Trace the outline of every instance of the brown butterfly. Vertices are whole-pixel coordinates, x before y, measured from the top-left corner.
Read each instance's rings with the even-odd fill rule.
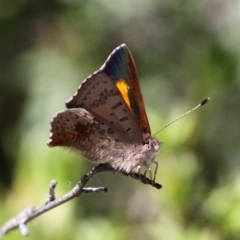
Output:
[[[51,147],[60,146],[71,148],[78,151],[92,162],[99,163],[107,163],[117,170],[122,170],[128,173],[139,173],[141,166],[150,171],[150,179],[155,180],[158,164],[154,159],[162,146],[162,141],[158,141],[151,133],[140,87],[135,64],[132,56],[126,45],[122,44],[112,52],[102,67],[85,80],[74,95],[66,104],[67,110],[58,113],[51,122],[51,135],[47,144]],[[164,127],[163,129],[194,110],[208,102],[209,97],[197,106]],[[153,179],[149,166],[153,162],[156,166]]]
[[[143,165],[148,170],[151,163],[158,165],[154,160],[162,145],[162,142],[151,136],[151,133],[145,109],[134,60],[129,50],[125,44],[122,44],[113,51],[101,68],[86,79],[80,86],[78,90],[74,95],[66,104],[67,110],[58,113],[51,122],[51,135],[47,144],[51,147],[58,146],[68,147],[76,150],[91,161],[97,163],[109,163],[115,170],[122,170],[128,173],[138,173]]]

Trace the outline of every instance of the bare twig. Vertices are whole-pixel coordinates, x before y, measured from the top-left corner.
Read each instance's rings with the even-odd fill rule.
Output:
[[[80,181],[76,184],[72,190],[63,196],[55,200],[55,189],[57,184],[57,180],[52,180],[49,187],[49,192],[48,197],[44,205],[37,207],[28,207],[15,217],[6,222],[0,229],[0,237],[2,237],[9,232],[17,228],[19,228],[23,236],[28,236],[29,234],[26,223],[44,213],[72,199],[79,196],[83,193],[107,192],[107,187],[99,187],[95,188],[87,187],[89,188],[84,188],[90,179],[96,174],[102,172],[111,171],[115,171],[110,165],[101,164],[94,168],[88,173],[82,177]],[[120,171],[122,174],[131,176],[133,178],[139,180],[144,184],[148,184],[158,189],[162,187],[160,184],[156,183],[149,179],[145,175],[139,174],[127,174],[122,171]]]
[[[50,182],[49,191],[48,197],[45,203],[45,204],[49,204],[48,203],[55,200],[56,199],[55,196],[55,189],[57,185],[57,181],[55,180],[53,180]]]

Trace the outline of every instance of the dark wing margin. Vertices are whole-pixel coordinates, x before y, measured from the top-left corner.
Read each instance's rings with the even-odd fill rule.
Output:
[[[125,44],[122,44],[113,51],[108,58],[104,64],[100,69],[107,74],[114,81],[117,86],[121,81],[121,84],[124,80],[128,90],[127,92],[127,96],[129,100],[130,104],[130,109],[139,125],[143,135],[144,140],[150,137],[151,132],[147,116],[139,82],[137,71],[132,55],[128,48]]]

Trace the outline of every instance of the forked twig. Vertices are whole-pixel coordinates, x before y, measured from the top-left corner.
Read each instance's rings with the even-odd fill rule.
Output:
[[[0,237],[2,237],[9,232],[17,228],[19,228],[23,236],[28,236],[29,234],[28,229],[26,223],[33,219],[54,208],[74,198],[79,196],[83,193],[108,192],[106,187],[100,187],[94,188],[90,187],[86,188],[85,187],[89,180],[96,174],[102,172],[111,171],[115,171],[111,166],[104,164],[100,164],[92,169],[90,172],[83,176],[79,182],[74,186],[72,190],[63,196],[57,199],[55,197],[55,189],[57,184],[57,180],[52,180],[49,187],[49,191],[48,196],[46,201],[43,206],[37,207],[28,207],[15,217],[11,219],[4,224],[0,228]],[[122,171],[120,171],[122,174],[131,176],[133,178],[139,180],[144,184],[148,184],[158,189],[162,187],[160,184],[154,182],[145,176],[141,174],[127,174]]]

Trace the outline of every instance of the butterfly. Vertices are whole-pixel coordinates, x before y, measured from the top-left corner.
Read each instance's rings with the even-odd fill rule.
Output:
[[[61,146],[73,149],[79,152],[86,158],[95,163],[108,163],[116,170],[120,170],[129,173],[139,173],[142,167],[150,171],[150,179],[151,177],[150,163],[156,164],[154,179],[156,175],[158,164],[154,159],[162,146],[163,143],[152,136],[147,116],[141,91],[136,67],[131,53],[126,45],[122,44],[113,51],[100,69],[84,80],[74,95],[66,103],[67,110],[58,113],[51,121],[51,135],[47,143],[49,147]]]

